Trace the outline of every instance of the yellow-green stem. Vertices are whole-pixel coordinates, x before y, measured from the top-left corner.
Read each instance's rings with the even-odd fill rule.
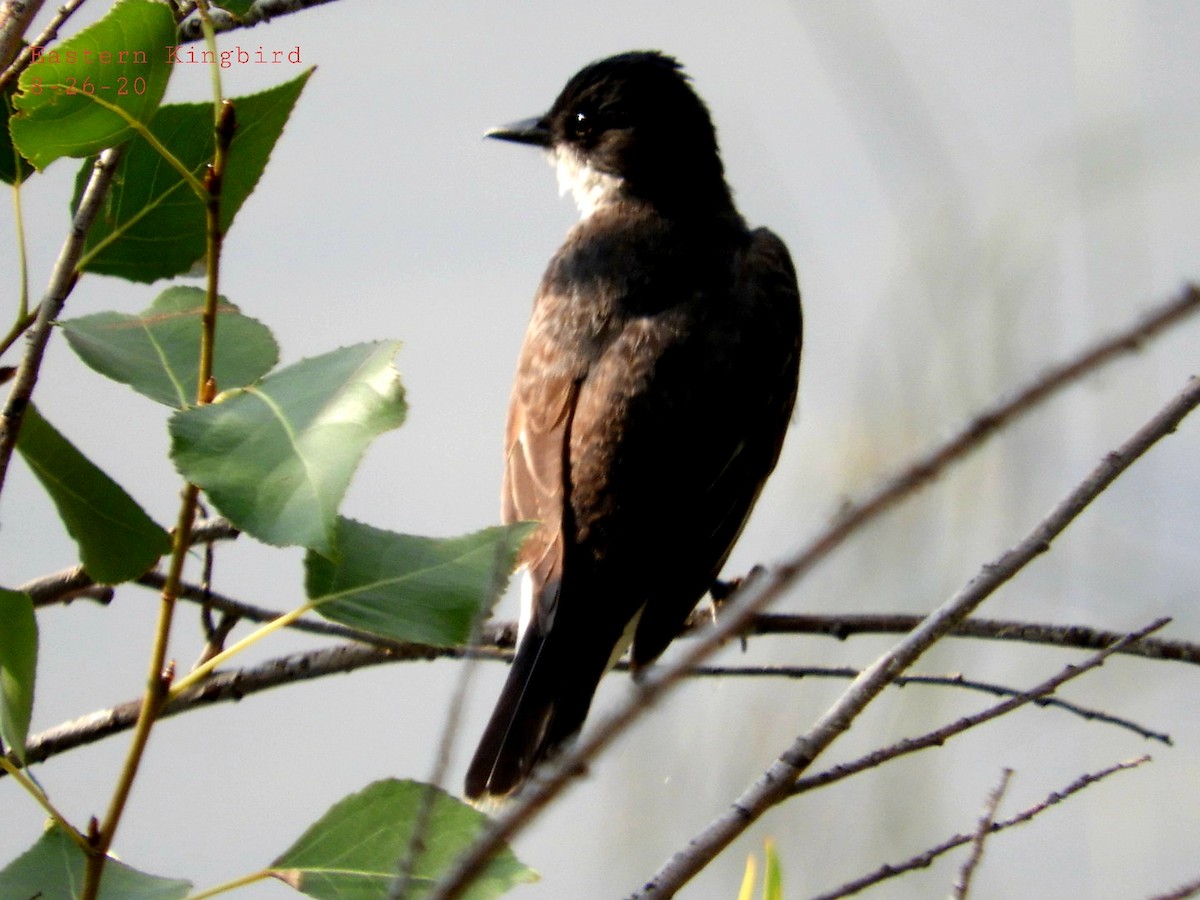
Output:
[[[190,895],[184,900],[204,900],[265,879],[271,877],[271,871],[263,870],[233,880],[195,894]]]
[[[170,695],[171,681],[167,658],[171,626],[199,498],[199,487],[189,483],[185,487],[178,520],[174,533],[170,565],[161,596],[159,615],[147,684],[128,754],[104,820],[91,840],[81,900],[97,900],[105,863],[153,727]],[[219,267],[222,238],[220,215],[220,194],[229,148],[236,124],[232,104],[226,102],[219,105],[215,114],[214,156],[202,188],[206,211],[207,287],[202,326],[196,402],[201,406],[211,401],[215,393],[213,366],[219,287]]]
[[[288,626],[319,605],[314,602],[308,602],[266,623],[233,645],[212,657],[173,684],[168,696],[168,700],[173,699],[201,681],[224,662],[271,634]]]
[[[85,880],[81,900],[96,900],[105,863],[154,724],[168,695],[170,677],[166,670],[171,624],[190,540],[198,499],[198,488],[190,484],[185,487],[178,520],[173,536],[172,551],[166,582],[161,593],[158,619],[145,690],[129,751],[107,812],[92,845],[85,873]]]
[[[14,764],[6,757],[0,756],[0,767],[28,792],[58,826],[77,844],[85,851],[90,851],[90,847],[85,839],[65,818],[51,802],[43,790],[21,767]]]

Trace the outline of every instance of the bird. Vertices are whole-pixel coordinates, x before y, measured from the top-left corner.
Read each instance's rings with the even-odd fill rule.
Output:
[[[499,806],[518,793],[540,762],[556,753],[580,731],[603,674],[628,650],[635,676],[662,654],[715,583],[779,455],[797,397],[803,318],[796,273],[785,244],[768,229],[750,229],[737,210],[725,176],[711,115],[678,60],[659,51],[632,51],[591,62],[570,79],[546,114],[487,131],[490,138],[541,148],[556,171],[561,194],[572,193],[580,215],[543,274],[516,367],[507,419],[502,500],[503,521],[538,523],[517,556],[523,579],[517,646],[511,668],[466,774],[464,796],[479,807]]]

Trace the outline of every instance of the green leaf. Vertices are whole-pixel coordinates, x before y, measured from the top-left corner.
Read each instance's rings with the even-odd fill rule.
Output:
[[[6,90],[0,98],[0,181],[10,185],[17,182],[18,171],[21,181],[26,180],[34,171],[33,167],[23,158],[12,144],[8,124],[12,111],[11,90]]]
[[[40,900],[76,900],[80,886],[83,882],[86,858],[79,846],[56,826],[46,831],[34,845],[0,872],[0,897],[24,900],[28,898]],[[106,863],[99,891],[100,900],[183,900],[192,888],[190,882],[146,874],[110,857]]]
[[[24,749],[32,712],[38,645],[38,634],[32,599],[26,594],[0,588],[0,738],[23,764],[25,759]]]
[[[217,5],[239,18],[244,17],[249,11],[253,4],[254,0],[218,0]]]
[[[14,101],[17,111],[10,123],[12,139],[25,157],[40,170],[61,156],[86,157],[126,140],[133,129],[119,114],[92,101],[91,95],[115,105],[137,122],[148,122],[163,98],[172,69],[167,48],[176,42],[175,21],[168,5],[154,0],[119,0],[104,18],[60,44],[42,48],[20,77]]]
[[[268,544],[305,546],[327,556],[335,554],[338,506],[369,442],[377,435],[401,425],[406,411],[403,389],[391,361],[400,346],[398,342],[374,342],[347,347],[297,363],[270,375],[258,385],[232,392],[211,405],[183,410],[171,417],[172,456],[181,475],[206,491],[212,503],[239,528]]]
[[[50,495],[68,531],[79,547],[83,567],[93,580],[102,584],[117,584],[137,577],[149,569],[170,547],[170,538],[124,490],[85,457],[30,405],[26,410],[18,441],[17,449]]]
[[[528,523],[491,528],[458,538],[437,539],[399,534],[340,518],[337,539],[339,557],[336,562],[310,551],[305,560],[307,594],[324,617],[397,640],[444,646],[462,645],[469,639],[474,621],[498,598],[511,574],[519,547],[532,528]]]
[[[426,896],[431,887],[487,826],[486,816],[437,788],[411,781],[381,780],[338,802],[295,843],[268,867],[275,876],[308,896],[325,900],[375,900],[386,895],[400,861],[408,855],[414,822],[418,820],[423,806],[432,801],[422,853],[413,868],[413,879],[406,897],[412,900]],[[478,900],[497,897],[516,884],[534,881],[537,873],[520,863],[507,848],[489,863],[461,897]]]
[[[765,867],[762,900],[782,900],[783,896],[782,887],[782,876],[780,864],[773,839],[766,839],[765,844]]]
[[[165,163],[157,151],[137,136],[122,155],[104,211],[87,234],[82,269],[132,280],[145,283],[187,272],[205,255],[205,206],[175,169]],[[233,99],[237,124],[230,148],[227,170],[221,189],[221,228],[227,231],[242,204],[256,186],[295,103],[311,73],[311,69],[291,81],[258,94]],[[213,105],[200,103],[162,106],[149,125],[150,131],[189,171],[200,177],[214,154]],[[86,165],[77,178],[74,206],[78,204],[91,169]]]
[[[176,286],[164,290],[145,311],[136,316],[112,312],[94,314],[60,323],[69,343],[85,363],[102,374],[130,386],[151,399],[179,409],[195,402],[205,292],[197,287]],[[259,321],[241,314],[238,308],[222,297],[218,306],[213,371],[219,391],[242,387],[263,377],[278,361],[278,346],[269,329]]]

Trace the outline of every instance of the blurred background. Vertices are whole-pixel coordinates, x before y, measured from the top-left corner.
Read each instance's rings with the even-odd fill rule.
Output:
[[[226,240],[221,292],[276,331],[286,363],[358,341],[397,337],[411,412],[406,426],[374,443],[342,510],[380,528],[452,536],[497,522],[502,432],[510,378],[539,274],[577,213],[535,151],[481,140],[487,127],[542,112],[581,65],[620,50],[656,47],[681,58],[716,119],[729,178],[747,220],[773,228],[791,247],[805,296],[806,340],[798,414],[781,461],[725,574],[785,559],[838,508],[995,397],[1200,278],[1200,6],[1192,2],[770,2],[489,4],[339,2],[221,37],[223,48],[300,49],[304,65],[318,65],[266,172]],[[1181,665],[1119,658],[1065,689],[1063,696],[1172,734],[1172,748],[1052,710],[1027,709],[957,740],[777,808],[684,891],[682,897],[734,898],[747,855],[776,840],[789,897],[808,897],[972,828],[1003,767],[1016,770],[999,817],[1031,805],[1085,773],[1151,751],[1155,763],[1100,783],[1029,825],[991,840],[973,897],[1144,897],[1200,876],[1200,671]],[[380,777],[427,777],[460,666],[444,662],[392,665],[279,690],[163,722],[155,731],[115,848],[129,864],[207,887],[266,865],[336,800]],[[927,612],[1028,531],[1061,496],[1199,370],[1200,322],[1194,320],[1045,405],[834,555],[787,597],[782,609],[810,612]],[[724,807],[844,690],[838,681],[767,682],[692,680],[615,746],[514,847],[543,879],[512,894],[528,899],[624,897]],[[1172,615],[1166,636],[1200,641],[1200,424],[1194,416],[1105,494],[1045,554],[983,607],[981,615],[1124,630]],[[45,415],[165,524],[174,520],[180,483],[167,461],[166,410],[87,370],[56,335],[35,397]],[[154,593],[126,586],[107,609],[85,602],[42,611],[35,731],[139,695],[153,627]],[[15,463],[0,504],[0,580],[8,587],[75,563],[75,549],[24,463]],[[916,687],[888,692],[817,764],[822,767],[984,707],[990,701],[958,690]],[[215,590],[282,610],[302,601],[301,555],[241,540],[218,547]],[[991,642],[953,641],[935,648],[917,668],[1030,687],[1082,654]],[[40,765],[37,776],[76,823],[104,809],[129,741],[122,735]],[[24,190],[33,295],[38,297],[66,231],[74,164],[63,160]],[[763,637],[725,651],[724,662],[865,666],[894,639]],[[65,315],[144,309],[161,289],[89,275],[75,288]],[[505,673],[500,664],[478,665],[448,785],[454,791]],[[0,781],[0,862],[33,843],[43,815],[8,778]],[[896,898],[944,895],[963,860],[962,851],[870,894]],[[227,94],[246,94],[295,76],[297,66],[245,65],[223,71]],[[195,607],[182,607],[171,654],[187,666],[203,645]],[[207,100],[208,71],[181,66],[167,100]],[[12,216],[0,220],[0,274],[9,299],[17,288]],[[315,644],[288,634],[256,647],[247,663]],[[592,717],[627,694],[628,679],[614,674],[603,683]],[[290,889],[267,883],[236,896],[282,899]],[[93,2],[69,26],[70,33],[108,8]]]

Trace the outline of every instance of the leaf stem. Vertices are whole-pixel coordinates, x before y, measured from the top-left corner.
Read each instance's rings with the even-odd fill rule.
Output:
[[[204,900],[272,877],[272,873],[268,870],[262,870],[238,878],[194,894],[189,895],[185,900]]]
[[[147,125],[134,117],[127,111],[121,107],[96,94],[78,93],[96,104],[120,117],[134,132],[144,140],[179,174],[182,179],[197,195],[203,201],[207,202],[206,188],[203,182],[192,172],[151,132]],[[66,89],[68,85],[54,85],[46,84],[47,89],[58,87]]]
[[[0,769],[15,779],[20,786],[25,789],[59,827],[78,845],[84,850],[90,852],[90,848],[86,840],[65,818],[52,803],[39,784],[20,767],[15,765],[6,756],[0,756]]]
[[[199,490],[193,485],[187,485],[184,492],[177,524],[173,534],[171,558],[166,582],[161,593],[158,619],[145,691],[140,707],[131,745],[103,822],[92,837],[81,900],[96,900],[105,864],[154,724],[168,697],[172,673],[167,657],[171,625],[197,504]]]
[[[190,483],[185,486],[173,540],[167,577],[163,587],[146,688],[130,748],[103,823],[90,837],[91,850],[87,862],[82,900],[96,900],[106,860],[153,727],[170,697],[174,666],[168,660],[170,631],[198,505],[199,487]],[[236,125],[232,103],[222,102],[215,113],[214,156],[198,192],[206,207],[207,258],[206,302],[203,315],[196,402],[201,405],[211,402],[217,390],[212,376],[216,331],[220,251],[222,243],[220,195],[229,149]]]
[[[167,699],[172,700],[210,675],[217,667],[269,635],[288,626],[316,608],[318,602],[308,602],[263,625],[236,643],[210,658],[180,679],[172,686]]]

